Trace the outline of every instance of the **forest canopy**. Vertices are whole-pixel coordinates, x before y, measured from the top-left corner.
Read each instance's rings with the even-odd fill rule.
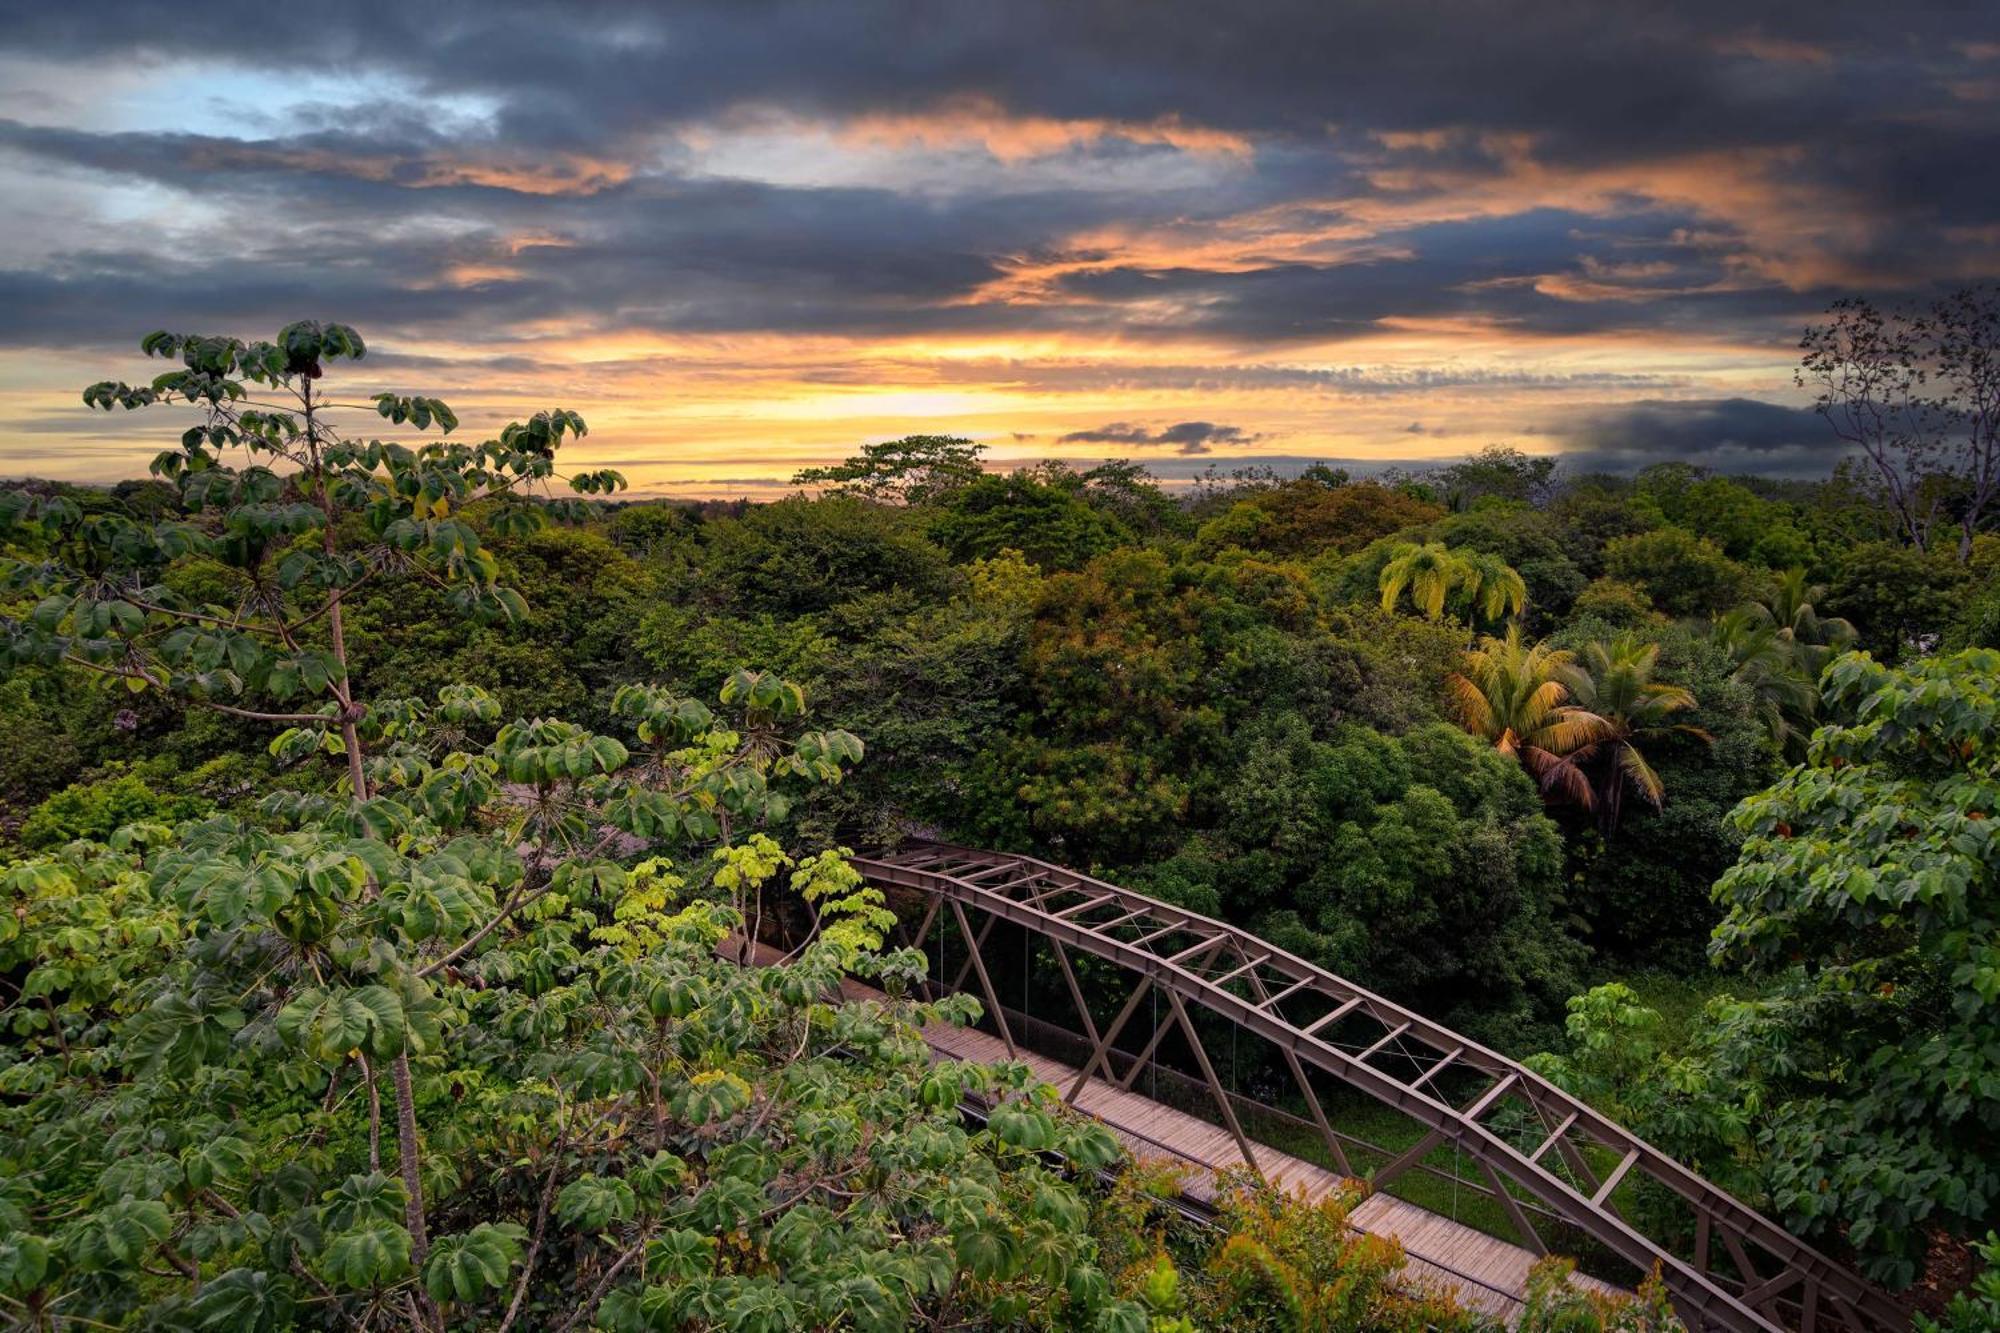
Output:
[[[1521,1058],[1821,1246],[1896,1288],[1966,1270],[2000,1212],[2000,846],[2000,544],[1978,458],[1874,437],[1823,483],[1720,476],[1668,462],[1629,476],[1578,474],[1504,446],[1418,475],[1218,474],[1177,495],[1130,464],[993,471],[976,442],[932,435],[873,444],[770,505],[693,505],[631,499],[618,473],[558,468],[585,421],[554,405],[471,445],[440,400],[386,390],[353,407],[365,341],[345,324],[301,321],[267,342],[156,332],[143,347],[174,367],[147,385],[93,384],[94,409],[181,408],[150,477],[105,489],[24,481],[1,487],[0,878],[0,1302],[30,1327],[865,1328],[965,1325],[1161,1330],[1249,1327],[1475,1327],[1481,1319],[1399,1279],[1400,1255],[1347,1229],[1348,1198],[1309,1207],[1245,1186],[1210,1233],[1188,1234],[1104,1127],[1074,1114],[1024,1065],[933,1064],[920,1026],[980,1021],[968,997],[921,998],[926,957],[893,944],[893,914],[845,858],[911,834],[1039,855],[1217,917]],[[1663,1310],[1597,1308],[1555,1275],[1534,1299],[1549,1327],[1656,1326]],[[1803,363],[1845,418],[1824,358],[1865,353],[1877,326],[1842,306]],[[784,958],[748,955],[781,923],[803,941]]]

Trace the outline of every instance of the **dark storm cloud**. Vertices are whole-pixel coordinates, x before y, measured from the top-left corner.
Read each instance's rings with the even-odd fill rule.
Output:
[[[1811,409],[1785,407],[1743,398],[1690,401],[1643,400],[1622,406],[1592,410],[1532,432],[1561,440],[1573,465],[1582,470],[1633,471],[1660,462],[1682,462],[1724,471],[1821,478],[1848,447],[1832,434],[1827,422]]]
[[[25,69],[74,71],[75,114],[6,102],[0,161],[24,196],[49,183],[174,200],[45,230],[0,251],[0,346],[127,345],[134,330],[162,325],[253,331],[317,311],[396,337],[476,340],[504,357],[542,330],[922,338],[967,335],[1205,340],[1253,362],[1415,321],[1464,322],[1525,340],[1661,333],[1784,352],[1810,314],[1849,289],[1912,297],[2000,262],[2000,61],[2000,8],[1951,2],[1697,0],[1608,11],[1547,1],[1275,0],[1218,13],[1204,0],[1030,0],[1003,6],[933,6],[907,0],[633,3],[623,0],[490,0],[430,5],[358,0],[298,20],[240,0],[101,0],[87,5],[6,5],[7,57]],[[1256,366],[1027,366],[1022,386],[1286,388],[1361,395],[1463,388],[1664,393],[1679,387],[1657,376],[1439,368],[1435,373]],[[1715,405],[1706,419],[1665,400],[1547,429],[1571,448],[1638,459],[1720,429],[1703,447],[1781,465],[1825,453],[1809,436],[1773,442],[1747,407]],[[908,151],[877,177],[816,173],[803,127],[859,127]],[[152,114],[112,123],[92,84],[179,63],[201,73]],[[1015,159],[1004,146],[938,148],[921,130],[956,118],[1026,125],[1059,144]],[[196,121],[214,98],[271,96],[295,70],[321,100]],[[705,166],[700,141],[750,125],[770,142]],[[1231,436],[1152,434],[1139,442],[1199,450]],[[1239,137],[1186,153],[1161,141],[1181,132]],[[1352,243],[1285,250],[1283,236],[1318,232]],[[984,363],[938,366],[943,382],[991,372]],[[1002,300],[991,293],[1022,272],[1046,276]],[[803,370],[832,384],[867,367]]]
[[[982,7],[806,0],[746,7],[731,0],[644,7],[615,1],[424,5],[358,0],[300,22],[273,22],[264,6],[212,2],[202,23],[148,0],[103,0],[88,6],[19,6],[8,26],[17,49],[110,62],[126,51],[213,57],[215,33],[265,67],[395,69],[435,92],[479,92],[501,99],[504,132],[525,142],[587,141],[760,98],[823,113],[920,105],[972,92],[1050,115],[1143,118],[1177,113],[1205,124],[1313,135],[1330,123],[1421,129],[1472,124],[1558,133],[1579,153],[1724,142],[1785,141],[1821,124],[1829,106],[1873,114],[1930,88],[1966,63],[1953,46],[1991,33],[1992,15],[1962,4],[1698,0],[1605,13],[1537,0],[1466,6],[1441,0],[1364,0],[1332,7],[1317,0],[1280,0],[1232,9],[1223,23],[1203,0],[1166,0],[1148,5],[1061,0]],[[1856,81],[1852,64],[1885,66]]]
[[[1114,422],[1095,429],[1072,432],[1060,437],[1058,443],[1111,443],[1140,446],[1171,446],[1184,454],[1208,453],[1215,444],[1241,444],[1253,442],[1257,436],[1236,426],[1200,421],[1185,421],[1155,429],[1122,422]]]

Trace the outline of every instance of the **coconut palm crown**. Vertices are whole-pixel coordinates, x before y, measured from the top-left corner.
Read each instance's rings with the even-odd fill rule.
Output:
[[[1685,687],[1656,680],[1660,646],[1627,634],[1608,642],[1587,644],[1580,658],[1560,667],[1560,676],[1573,702],[1565,711],[1565,737],[1577,742],[1565,749],[1556,770],[1544,777],[1544,787],[1577,793],[1607,831],[1617,826],[1627,788],[1658,810],[1664,804],[1664,784],[1640,747],[1675,732],[1712,740],[1701,728],[1671,721],[1674,715],[1696,707],[1696,697]]]
[[[1564,677],[1573,666],[1573,654],[1544,643],[1526,644],[1518,626],[1511,626],[1504,637],[1486,636],[1478,647],[1464,654],[1463,669],[1446,677],[1447,706],[1464,729],[1491,742],[1500,752],[1514,757],[1548,789],[1548,776],[1561,769],[1563,757],[1588,737],[1568,703],[1569,689]]]

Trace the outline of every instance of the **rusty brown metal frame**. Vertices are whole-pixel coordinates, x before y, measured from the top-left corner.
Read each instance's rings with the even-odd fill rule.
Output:
[[[1315,1069],[1402,1112],[1426,1131],[1415,1145],[1373,1173],[1378,1188],[1446,1143],[1471,1156],[1529,1249],[1548,1249],[1514,1191],[1535,1201],[1534,1213],[1574,1226],[1645,1274],[1658,1266],[1675,1309],[1692,1329],[1901,1331],[1909,1326],[1905,1310],[1884,1293],[1610,1120],[1517,1063],[1233,926],[1039,860],[927,842],[852,863],[876,885],[918,891],[930,900],[913,945],[920,948],[945,903],[969,952],[957,978],[971,974],[1009,1052],[1017,1049],[981,953],[994,922],[1005,921],[1051,943],[1093,1049],[1066,1096],[1073,1100],[1097,1072],[1126,1088],[1172,1028],[1161,1022],[1125,1076],[1112,1079],[1113,1046],[1148,992],[1163,995],[1248,1166],[1260,1166],[1187,1010],[1190,1002],[1277,1046],[1340,1170],[1352,1169],[1307,1073]],[[1686,1259],[1641,1234],[1612,1207],[1613,1192],[1635,1177],[1650,1180],[1688,1203],[1696,1224],[1695,1253]],[[1070,958],[1070,949],[1111,962],[1139,979],[1121,1011],[1101,1029],[1092,1017]],[[1516,1147],[1491,1123],[1498,1108],[1522,1105],[1547,1134],[1531,1152]],[[1440,1084],[1444,1071],[1482,1084],[1468,1100],[1453,1100]],[[1421,1071],[1407,1080],[1372,1062],[1389,1050]],[[1362,1046],[1335,1042],[1333,1029],[1358,1022],[1368,1029]],[[1615,1155],[1616,1164],[1600,1178],[1585,1157],[1589,1148]],[[1739,1276],[1734,1280],[1712,1267],[1716,1240]],[[1575,1183],[1543,1162],[1553,1148]],[[967,908],[988,918],[975,935]],[[1285,1014],[1308,1006],[1317,1011],[1306,1021]]]

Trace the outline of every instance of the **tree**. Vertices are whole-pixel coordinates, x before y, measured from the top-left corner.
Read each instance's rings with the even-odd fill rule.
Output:
[[[1589,619],[1620,629],[1633,629],[1664,623],[1665,618],[1654,608],[1646,592],[1636,584],[1601,576],[1587,585],[1572,604],[1572,614],[1579,619]]]
[[[1707,470],[1682,463],[1660,463],[1644,469],[1633,482],[1632,506],[1647,528],[1671,525],[1712,540],[1730,558],[1780,568],[1811,559],[1813,542],[1798,525],[1796,507],[1767,495],[1764,481],[1709,475]]]
[[[1548,786],[1572,795],[1595,814],[1604,830],[1614,830],[1620,821],[1624,792],[1629,788],[1657,810],[1664,803],[1664,785],[1640,748],[1640,743],[1674,732],[1708,738],[1700,729],[1669,721],[1673,715],[1696,706],[1695,696],[1684,687],[1654,679],[1661,647],[1627,633],[1609,642],[1597,641],[1587,644],[1579,660],[1565,664],[1560,673],[1573,701],[1565,715],[1565,739],[1573,739],[1557,765],[1544,775]]]
[[[1554,490],[1558,459],[1553,456],[1531,456],[1515,447],[1491,444],[1474,454],[1435,473],[1437,483],[1448,498],[1448,506],[1455,511],[1467,510],[1484,498],[1539,505],[1548,501]]]
[[[1484,551],[1455,549],[1436,542],[1398,544],[1392,550],[1377,579],[1384,610],[1393,610],[1407,590],[1414,605],[1430,619],[1438,619],[1448,605],[1462,609],[1468,622],[1480,618],[1494,622],[1507,615],[1519,615],[1527,601],[1527,586],[1519,573],[1499,557]]]
[[[1856,641],[1859,635],[1852,624],[1837,616],[1821,616],[1815,604],[1824,601],[1828,590],[1825,585],[1809,584],[1804,567],[1794,567],[1778,577],[1768,591],[1749,605],[1751,616],[1773,628],[1781,641],[1789,645],[1798,656],[1802,670],[1816,679],[1829,661]]]
[[[1403,1257],[1396,1241],[1356,1231],[1348,1219],[1363,1200],[1360,1188],[1329,1195],[1315,1202],[1268,1188],[1236,1186],[1219,1200],[1228,1232],[1188,1283],[1181,1306],[1201,1315],[1201,1327],[1263,1333],[1334,1333],[1355,1328],[1419,1327],[1463,1333],[1479,1327],[1479,1318],[1449,1300],[1411,1291],[1401,1279]]]
[[[960,489],[940,505],[932,530],[937,540],[959,561],[994,558],[1007,550],[1016,550],[1045,572],[1076,569],[1094,557],[1128,542],[1131,534],[1114,516],[1084,499],[1081,486],[1052,484],[1022,470],[1007,476],[986,476]]]
[[[792,477],[793,484],[824,486],[828,493],[853,495],[874,502],[913,505],[932,503],[979,479],[984,474],[980,459],[985,446],[954,436],[914,435],[895,440],[863,445],[860,453],[837,465],[800,470]]]
[[[1752,689],[1732,679],[1733,665],[1707,634],[1692,626],[1671,624],[1646,627],[1638,632],[1661,649],[1655,676],[1686,688],[1698,702],[1671,717],[1689,730],[1670,729],[1641,743],[1644,756],[1669,798],[1660,809],[1628,810],[1611,832],[1584,806],[1554,811],[1566,834],[1568,907],[1587,927],[1587,938],[1598,954],[1647,971],[1681,975],[1703,973],[1708,937],[1722,914],[1710,897],[1714,882],[1736,859],[1741,841],[1725,817],[1743,799],[1769,784],[1781,765]],[[1581,653],[1593,641],[1614,639],[1617,632],[1585,621],[1561,633],[1554,641]]]
[[[1458,584],[1461,598],[1469,611],[1490,622],[1497,621],[1507,615],[1518,615],[1526,605],[1528,592],[1526,583],[1517,571],[1496,555],[1476,550],[1459,553]]]
[[[1859,639],[1854,626],[1843,618],[1820,615],[1815,604],[1826,597],[1827,587],[1808,584],[1804,569],[1796,567],[1781,576],[1762,595],[1716,620],[1713,637],[1734,663],[1732,679],[1754,691],[1775,745],[1781,753],[1797,758],[1814,723],[1819,703],[1817,681],[1827,661]]]
[[[263,820],[128,828],[111,848],[84,844],[7,868],[6,966],[44,970],[48,1023],[14,1022],[0,1144],[50,1166],[11,1190],[1,1253],[34,1257],[0,1269],[0,1288],[25,1307],[103,1322],[133,1313],[215,1327],[339,1326],[350,1319],[421,1326],[650,1328],[656,1319],[898,1327],[918,1312],[953,1322],[1014,1308],[1056,1325],[1117,1307],[1093,1274],[1084,1200],[1040,1156],[1057,1151],[1082,1168],[1118,1157],[1107,1130],[1066,1116],[1024,1067],[935,1066],[915,1024],[967,1019],[966,1004],[843,1003],[836,983],[851,971],[901,997],[924,966],[916,954],[877,955],[885,912],[836,854],[793,857],[759,832],[700,856],[742,791],[774,803],[787,772],[829,765],[760,715],[787,706],[783,686],[763,679],[731,693],[750,728],[734,735],[713,729],[701,705],[640,689],[624,705],[654,742],[621,766],[608,741],[547,722],[500,727],[490,745],[417,761],[438,725],[477,728],[485,699],[464,693],[404,721],[395,843],[353,831],[344,804],[267,805]],[[562,855],[557,809],[618,813],[626,801],[678,819],[679,865],[653,854],[629,868],[585,849]],[[817,917],[793,964],[743,969],[717,956],[727,934],[754,928],[755,904],[783,885]],[[425,1206],[381,1165],[377,1079],[396,1055],[409,1054]],[[972,1094],[994,1103],[985,1132],[961,1129],[958,1102]],[[529,777],[525,801],[495,779]]]
[[[1442,516],[1439,508],[1373,482],[1351,484],[1329,477],[1302,477],[1253,492],[1239,503],[1248,505],[1257,516],[1252,539],[1241,544],[1279,555],[1309,557],[1329,551],[1344,553],[1357,551],[1371,542]]]
[[[1748,576],[1711,541],[1676,527],[1667,527],[1613,539],[1604,550],[1607,575],[1643,588],[1660,609],[1673,616],[1706,616],[1723,612],[1743,601],[1748,589]]]
[[[1823,682],[1831,720],[1813,737],[1806,763],[1742,805],[1732,819],[1745,838],[1740,860],[1715,886],[1727,913],[1711,948],[1718,961],[1741,964],[1764,982],[1766,997],[1735,1012],[1723,1059],[1738,1080],[1755,1080],[1765,1111],[1758,1130],[1771,1197],[1794,1230],[1809,1236],[1839,1230],[1879,1277],[1905,1284],[1915,1275],[1931,1225],[1966,1234],[1983,1225],[2000,1199],[2000,945],[2000,839],[1993,834],[2000,794],[2000,652],[1971,650],[1898,670],[1853,653],[1830,665]]]
[[[1510,626],[1504,638],[1484,637],[1479,647],[1464,654],[1463,667],[1446,678],[1447,706],[1464,729],[1490,743],[1501,753],[1518,761],[1549,792],[1586,799],[1573,775],[1562,769],[1564,758],[1591,735],[1588,720],[1579,718],[1570,704],[1574,655],[1545,642],[1527,644],[1517,626]]]
[[[1731,662],[1731,679],[1749,690],[1757,701],[1758,710],[1773,748],[1782,755],[1800,754],[1820,704],[1815,677],[1806,673],[1799,656],[1774,628],[1746,606],[1717,619],[1712,629],[1712,640]]]
[[[1383,609],[1393,610],[1407,591],[1414,606],[1427,617],[1434,620],[1440,617],[1462,577],[1462,565],[1452,552],[1441,543],[1404,543],[1393,548],[1378,578]]]
[[[74,502],[11,491],[0,499],[0,525],[38,527],[40,544],[57,558],[38,566],[12,562],[9,588],[42,597],[27,621],[8,620],[9,652],[16,661],[78,665],[124,682],[134,693],[163,688],[217,709],[266,721],[317,723],[338,730],[356,799],[367,797],[355,702],[347,681],[343,603],[381,570],[406,572],[448,590],[461,610],[500,619],[520,614],[520,597],[495,583],[496,564],[458,511],[481,500],[501,505],[503,528],[544,523],[549,507],[523,503],[521,495],[554,477],[554,454],[565,436],[584,433],[582,418],[562,410],[541,413],[477,447],[436,442],[415,449],[343,436],[333,419],[354,405],[332,403],[319,385],[327,363],[366,355],[361,337],[347,325],[303,321],[281,330],[275,343],[155,332],[141,342],[147,355],[179,359],[183,366],[140,388],[105,380],[84,391],[85,404],[109,410],[178,402],[199,408],[203,419],[151,465],[155,475],[179,485],[186,507],[209,522],[144,524],[122,516],[84,514]],[[237,606],[196,609],[154,580],[171,560],[191,554],[211,555],[242,575],[242,596]],[[438,399],[382,392],[370,400],[382,419],[450,434],[458,418]],[[326,715],[246,710],[226,701],[247,691],[283,701],[319,695],[331,700]],[[608,491],[624,485],[618,474],[601,471],[571,478],[578,493]],[[360,519],[369,538],[358,550],[343,547],[343,519]],[[240,470],[222,461],[228,449],[241,448],[247,461]],[[324,645],[308,642],[323,620]]]
[[[681,601],[691,606],[727,602],[740,611],[796,616],[819,613],[860,596],[900,589],[920,595],[935,595],[953,583],[947,555],[924,534],[924,517],[844,494],[817,498],[795,497],[752,508],[740,517],[706,525],[703,544],[686,576]]]
[[[304,321],[286,326],[272,343],[157,331],[142,340],[142,351],[182,363],[141,388],[105,380],[84,391],[85,404],[107,410],[177,403],[197,407],[202,419],[153,462],[153,474],[176,484],[192,520],[147,523],[117,515],[87,515],[72,501],[17,492],[0,497],[0,523],[52,557],[40,562],[9,561],[3,573],[9,590],[40,599],[26,619],[4,619],[6,655],[15,663],[81,667],[138,692],[160,690],[234,716],[291,725],[284,742],[292,754],[330,753],[345,757],[347,801],[360,810],[374,798],[364,726],[388,726],[355,697],[349,670],[344,603],[384,571],[437,585],[471,615],[514,618],[526,610],[519,594],[496,583],[497,564],[459,512],[475,502],[499,506],[496,522],[516,530],[545,522],[551,505],[522,499],[555,475],[554,456],[564,438],[584,433],[582,418],[561,409],[543,412],[477,447],[433,441],[418,448],[344,436],[335,419],[355,407],[328,399],[322,384],[329,363],[365,357],[364,340],[345,324]],[[236,605],[194,605],[160,578],[171,562],[194,554],[214,558],[241,576]],[[418,1259],[425,1246],[406,1048],[392,1050],[405,1181]],[[373,412],[386,421],[450,434],[458,418],[437,399],[384,392],[372,396]],[[577,493],[608,492],[624,484],[618,474],[598,471],[570,478]],[[225,462],[231,449],[242,450],[243,467]]]
[[[1143,536],[1186,534],[1193,526],[1184,507],[1166,493],[1142,464],[1131,460],[1109,460],[1074,476],[1083,498],[1119,522],[1127,529]]]
[[[1932,649],[1960,601],[1966,573],[1947,555],[1926,552],[1898,542],[1880,541],[1863,543],[1847,551],[1830,578],[1825,600],[1828,608],[1850,621],[1859,634],[1859,645],[1890,664],[1902,660],[1909,652]]]
[[[1963,563],[2000,486],[2000,286],[1982,285],[1960,289],[1923,310],[1882,311],[1866,300],[1850,298],[1833,303],[1826,323],[1807,327],[1796,382],[1817,392],[1816,408],[1838,437],[1858,449],[1871,470],[1883,504],[1894,514],[1900,534],[1918,550],[1930,551],[1940,518],[1955,511],[1958,521],[1957,557]]]

